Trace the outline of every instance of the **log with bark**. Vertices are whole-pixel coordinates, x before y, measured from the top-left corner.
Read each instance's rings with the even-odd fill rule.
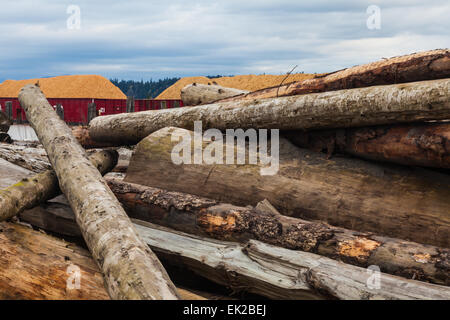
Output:
[[[45,149],[58,179],[61,190],[66,196],[75,214],[77,223],[79,225],[91,253],[103,274],[107,290],[111,297],[117,299],[178,299],[178,295],[174,286],[158,259],[139,237],[136,233],[129,219],[120,204],[106,184],[100,173],[89,161],[84,150],[74,137],[69,127],[58,117],[38,86],[34,85],[26,85],[19,93],[19,100],[26,113],[27,118]]]
[[[220,130],[242,128],[260,128],[289,130],[294,129],[318,129],[365,126],[429,120],[450,119],[450,79],[444,79],[401,84],[344,90],[296,96],[267,99],[252,101],[245,101],[218,103],[188,108],[176,108],[172,109],[147,111],[98,117],[91,121],[89,131],[91,138],[96,141],[113,143],[118,145],[135,144],[153,132],[164,127],[171,126],[189,129],[194,129],[194,121],[202,121],[204,129],[215,128]]]
[[[382,272],[397,275],[402,277],[445,285],[450,285],[450,250],[367,233],[359,233],[352,230],[334,227],[321,222],[313,222],[280,215],[275,209],[269,211],[261,206],[264,202],[259,203],[257,207],[241,207],[220,203],[213,200],[179,192],[171,192],[160,189],[128,183],[115,179],[107,179],[108,184],[126,210],[130,217],[149,222],[192,234],[217,239],[244,243],[248,240],[253,239],[289,249],[315,253],[358,266],[365,267],[372,265],[378,265]],[[74,220],[74,216],[64,198],[59,197],[47,203],[22,213],[20,219],[45,230],[75,237],[81,234]]]
[[[440,168],[450,168],[450,122],[431,122],[427,123],[419,123],[343,129],[332,130],[302,131],[285,131],[282,135],[294,144],[300,147],[325,152],[330,156],[334,153],[343,153],[371,160],[391,162],[406,165],[411,165]]]
[[[41,300],[105,300],[110,298],[104,287],[101,273],[88,251],[78,245],[61,240],[57,238],[18,224],[2,222],[0,226],[0,264],[2,272],[0,272],[0,299]],[[209,294],[194,292],[178,287],[177,290],[183,300],[206,300]],[[78,288],[77,275],[80,275]]]
[[[308,79],[279,86],[258,90],[250,93],[224,99],[219,102],[240,101],[278,97],[321,92],[381,85],[446,78],[450,77],[450,51],[446,49],[433,50],[385,59],[367,64],[353,67]]]
[[[90,138],[88,126],[78,126],[72,128],[72,133],[74,136],[82,146],[86,149],[111,147],[112,145],[113,144],[105,143],[100,143],[95,141]]]
[[[277,247],[253,240],[241,244],[227,241],[221,241],[184,233],[138,220],[133,219],[134,225],[140,235],[164,263],[164,265],[182,267],[210,280],[231,289],[235,292],[246,291],[274,299],[322,299],[326,298],[343,299],[450,299],[450,288],[390,275],[379,272],[375,265],[368,269],[347,264],[314,254]],[[53,214],[46,212],[46,218],[50,219]],[[69,230],[59,227],[58,232]]]
[[[25,178],[10,186],[0,191],[0,221],[6,220],[18,214],[24,210],[32,208],[45,201],[53,198],[61,193],[58,183],[57,176],[53,170],[47,170],[31,177]],[[103,174],[105,174],[113,169],[117,163],[118,155],[116,151],[100,151],[90,155],[89,159],[95,167]]]
[[[214,84],[207,84],[209,85],[193,83],[186,86],[181,90],[181,98],[185,106],[195,106],[197,105],[211,103],[211,102],[226,98],[249,93],[249,91],[231,88],[224,87]]]
[[[47,154],[43,148],[39,148],[17,145],[12,144],[0,143],[0,158],[35,172],[40,172],[51,169],[51,165],[48,161]]]
[[[318,220],[325,221],[332,225],[363,232],[373,232],[378,234],[446,248],[450,247],[450,176],[420,168],[378,164],[356,159],[337,157],[328,160],[325,155],[296,147],[284,139],[279,139],[279,170],[273,175],[261,175],[261,171],[268,166],[261,163],[261,154],[243,148],[232,143],[224,143],[223,154],[212,164],[175,164],[172,159],[179,142],[172,137],[190,137],[193,142],[193,132],[177,128],[166,128],[153,133],[138,144],[130,162],[125,181],[128,182],[197,195],[236,205],[254,205],[267,198],[282,214],[310,220]],[[246,164],[226,164],[229,150],[234,153],[233,161],[236,154],[245,154]],[[218,140],[213,143],[204,140],[203,145],[203,156],[213,152]],[[255,158],[258,164],[248,164],[248,158]],[[216,164],[220,161],[225,164]]]

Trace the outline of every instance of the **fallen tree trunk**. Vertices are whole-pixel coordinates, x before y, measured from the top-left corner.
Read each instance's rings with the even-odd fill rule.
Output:
[[[378,265],[382,272],[397,275],[402,277],[445,285],[450,285],[449,269],[450,265],[450,250],[387,237],[361,233],[346,229],[334,227],[320,222],[312,222],[268,212],[267,209],[261,209],[261,202],[256,208],[235,206],[196,196],[128,183],[115,179],[107,179],[108,185],[122,204],[130,217],[168,227],[177,230],[200,236],[205,236],[220,240],[243,242],[254,239],[285,248],[315,253],[358,266],[365,267],[372,265]],[[70,236],[81,236],[80,232],[74,220],[73,214],[63,199],[55,199],[50,202],[22,213],[20,219],[40,228]]]
[[[135,225],[141,236],[161,258],[186,267],[211,280],[237,290],[245,289],[251,292],[275,299],[297,299],[330,297],[340,299],[450,299],[450,288],[402,278],[368,270],[309,253],[297,251],[276,247],[254,240],[242,245],[231,242],[225,242],[194,236],[133,220],[140,225]]]
[[[47,154],[43,148],[35,148],[10,144],[0,143],[0,158],[35,172],[40,172],[51,169],[51,165],[48,161]]]
[[[32,208],[45,201],[53,198],[61,193],[56,175],[53,170],[48,170],[28,178],[24,178],[15,184],[0,191],[0,221],[6,220],[18,214],[24,210]],[[89,159],[96,168],[103,174],[105,174],[113,169],[117,163],[118,155],[116,151],[101,151],[92,154]]]
[[[100,143],[93,140],[91,138],[89,134],[89,130],[87,126],[78,126],[73,128],[72,129],[72,133],[74,136],[78,141],[85,149],[102,148],[111,147],[112,145],[113,144],[107,143]]]
[[[450,168],[450,122],[433,122],[431,123],[420,123],[344,129],[319,131],[288,131],[283,133],[284,137],[299,147],[325,152],[330,156],[334,153],[348,154],[371,160],[391,162],[407,165],[412,165],[441,168]]]
[[[232,88],[228,88],[217,85],[207,85],[194,83],[184,87],[181,91],[181,98],[185,106],[194,106],[202,104],[210,103],[218,100],[243,94],[249,93],[249,91],[241,90]]]
[[[178,295],[166,272],[156,257],[136,234],[130,221],[120,204],[108,187],[99,172],[88,160],[84,150],[73,136],[68,126],[58,117],[40,89],[34,85],[27,85],[19,92],[19,100],[26,113],[28,120],[38,136],[40,141],[46,150],[48,157],[57,176],[61,189],[66,196],[75,214],[77,223],[92,254],[103,274],[107,290],[111,297],[115,299],[177,299]]]
[[[105,300],[110,298],[103,285],[102,275],[88,251],[74,244],[56,238],[17,224],[2,222],[0,226],[0,264],[2,272],[0,274],[0,299],[5,300],[17,299],[22,300],[79,300]],[[183,300],[206,300],[203,293],[197,294],[185,289],[176,288]],[[76,275],[80,275],[78,288]]]
[[[276,98],[253,101],[232,102],[211,104],[189,108],[179,108],[104,116],[93,119],[90,124],[89,131],[91,138],[96,141],[114,143],[120,145],[135,144],[153,132],[168,126],[190,129],[194,129],[194,121],[202,121],[204,127],[220,129],[250,128],[285,129],[317,129],[364,126],[416,121],[450,119],[450,79],[444,79],[395,85],[370,87],[297,96]]]
[[[262,155],[253,151],[249,152],[241,147],[226,143],[223,154],[212,164],[175,164],[172,158],[176,152],[174,147],[178,145],[178,141],[171,141],[173,137],[192,138],[194,132],[176,128],[166,128],[153,133],[138,144],[132,157],[124,180],[128,182],[197,195],[236,205],[254,205],[267,198],[281,214],[312,220],[325,221],[332,225],[363,232],[373,232],[381,235],[444,247],[450,247],[450,239],[448,235],[450,231],[450,176],[422,169],[397,166],[388,166],[355,159],[340,158],[326,159],[326,155],[295,147],[285,139],[279,140],[279,167],[273,166],[273,175],[261,175],[262,169],[267,167],[261,163]],[[257,160],[258,164],[234,164],[227,162],[228,150],[232,150],[231,158],[236,162],[234,155],[243,154]],[[212,142],[203,141],[203,156],[206,157],[211,150]]]
[[[445,49],[440,49],[385,59],[367,64],[353,67],[308,79],[279,86],[259,90],[245,94],[220,100],[220,102],[240,101],[278,97],[347,89],[390,84],[446,78],[450,76],[450,51]]]

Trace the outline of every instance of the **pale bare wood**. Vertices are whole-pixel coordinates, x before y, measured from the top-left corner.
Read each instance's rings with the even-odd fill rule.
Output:
[[[181,90],[181,98],[185,106],[193,106],[210,103],[214,101],[230,97],[248,93],[249,91],[232,88],[223,87],[219,85],[211,84],[206,85],[204,84],[193,83],[186,86]]]

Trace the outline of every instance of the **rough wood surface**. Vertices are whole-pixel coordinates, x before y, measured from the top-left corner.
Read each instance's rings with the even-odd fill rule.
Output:
[[[0,158],[35,172],[41,172],[52,168],[48,160],[47,155],[45,149],[4,143],[0,143]]]
[[[28,178],[24,178],[14,184],[0,191],[0,221],[6,220],[18,214],[24,210],[32,208],[45,201],[53,198],[61,193],[56,175],[53,170],[47,170],[38,174]],[[89,159],[95,167],[103,174],[107,173],[115,167],[117,163],[118,155],[116,151],[100,151],[90,155]]]
[[[181,91],[181,98],[185,106],[194,106],[202,104],[210,103],[214,101],[238,95],[249,93],[249,91],[231,88],[223,87],[219,85],[211,84],[208,85],[195,83],[185,86]]]
[[[325,152],[330,156],[334,153],[348,154],[367,159],[397,163],[407,165],[412,165],[441,168],[450,168],[450,122],[433,122],[429,123],[420,123],[344,129],[317,131],[284,131],[283,136],[299,147]]]
[[[111,147],[112,145],[108,143],[100,143],[92,140],[89,134],[89,131],[88,126],[78,126],[72,128],[72,133],[74,136],[82,146],[86,149],[98,148]]]
[[[63,299],[109,299],[108,294],[104,288],[102,276],[88,251],[71,244],[26,227],[11,223],[1,222],[0,227],[0,299],[40,299],[44,300]],[[80,288],[66,286],[68,282],[74,283],[68,278],[72,275],[68,269],[72,265],[77,266],[81,271]]]
[[[450,285],[450,250],[367,233],[359,233],[352,230],[334,227],[320,222],[314,222],[283,216],[276,212],[261,211],[261,202],[256,208],[235,206],[196,196],[128,183],[115,179],[107,179],[109,186],[124,206],[130,217],[168,227],[191,234],[222,240],[241,242],[253,239],[294,250],[299,250],[318,254],[351,264],[363,267],[376,264],[383,272],[417,280],[427,281],[438,284]],[[71,236],[80,236],[81,234],[74,220],[74,216],[64,199],[58,199],[24,212],[20,216],[21,220],[49,231]]]
[[[0,226],[0,299],[37,300],[106,300],[110,298],[103,285],[103,279],[98,267],[88,251],[76,245],[17,224],[2,222]],[[193,292],[185,288],[176,288],[183,300],[205,300],[214,296],[201,292]],[[67,282],[75,284],[71,271],[70,266],[77,266],[80,270],[80,285],[78,289],[74,286],[68,287]]]
[[[248,242],[244,244],[214,240],[170,230],[141,221],[133,220],[137,229],[141,236],[162,259],[167,259],[178,265],[182,265],[213,281],[231,288],[236,291],[245,290],[274,299],[318,299],[326,297],[341,299],[442,299],[446,300],[450,299],[450,288],[418,281],[406,280],[400,277],[379,273],[379,289],[372,286],[377,284],[371,282],[373,274],[366,269],[350,265],[314,254],[277,247],[254,240]]]
[[[402,56],[385,59],[367,64],[349,68],[314,78],[287,84],[281,86],[268,88],[237,96],[221,100],[220,102],[250,100],[311,93],[354,88],[400,83],[446,78],[450,77],[450,51],[447,49],[439,49]]]
[[[94,258],[103,274],[108,292],[112,298],[121,299],[177,299],[178,295],[174,286],[158,259],[138,236],[126,214],[98,171],[89,161],[84,150],[73,136],[70,129],[56,114],[39,88],[34,85],[27,85],[19,92],[19,100],[26,113],[28,120],[38,136],[40,141],[46,150],[48,157],[57,176],[61,190],[66,196],[75,214],[77,223],[80,227],[84,238]]]
[[[177,136],[194,133],[183,129],[173,128],[166,128],[153,133],[138,144],[132,157],[125,179],[128,182],[197,195],[236,205],[255,205],[266,198],[282,214],[310,220],[318,220],[325,221],[332,225],[358,231],[368,232],[443,247],[450,248],[450,176],[419,168],[377,164],[361,160],[336,157],[329,159],[323,154],[296,147],[283,138],[279,142],[279,171],[274,175],[262,176],[260,172],[262,164],[226,164],[226,147],[223,153],[223,164],[174,164],[172,160],[172,151],[178,140],[172,141],[172,133]],[[248,152],[232,145],[235,150],[234,154]],[[204,150],[211,142],[204,141]]]

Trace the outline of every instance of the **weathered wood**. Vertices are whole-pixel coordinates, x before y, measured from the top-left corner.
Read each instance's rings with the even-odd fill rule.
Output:
[[[74,245],[23,226],[17,225],[12,223],[2,222],[0,226],[0,299],[41,299],[45,300],[64,299],[109,299],[108,294],[104,288],[101,274],[88,251]],[[76,284],[73,271],[80,270],[80,285],[78,289],[74,286],[67,286],[67,284]],[[71,272],[70,266],[75,266]]]
[[[134,220],[137,229],[141,236],[162,259],[171,261],[175,264],[183,266],[215,282],[229,287],[237,291],[244,290],[275,299],[314,299],[326,297],[341,299],[450,299],[450,288],[402,278],[381,273],[375,275],[366,269],[350,265],[310,253],[280,248],[254,240],[250,241],[244,245],[231,242],[212,240],[167,229],[140,221]],[[376,286],[378,281],[370,281],[379,275],[379,290]]]
[[[450,77],[450,51],[447,49],[439,49],[385,59],[367,64],[353,67],[327,74],[318,76],[314,78],[287,84],[280,86],[263,89],[246,94],[241,95],[220,100],[220,102],[239,101],[269,98],[320,92],[381,85],[446,78]]]
[[[6,143],[10,144],[14,142],[13,141],[9,134],[8,134],[4,132],[0,132],[0,143]]]
[[[299,147],[325,152],[330,156],[334,153],[348,154],[371,160],[391,162],[407,165],[412,165],[441,168],[450,168],[450,122],[432,122],[430,123],[420,123],[344,129],[319,131],[288,131],[283,133],[284,137]]]
[[[241,153],[248,155],[248,151],[234,145],[224,148],[222,164],[175,164],[172,160],[172,152],[179,141],[172,141],[172,136],[193,136],[193,132],[176,128],[166,128],[153,133],[138,144],[132,158],[124,181],[197,195],[236,205],[254,205],[267,198],[282,214],[310,220],[318,220],[325,221],[332,225],[363,232],[373,232],[377,234],[448,248],[450,243],[450,176],[419,168],[377,164],[361,160],[338,157],[327,159],[325,154],[318,153],[296,147],[283,138],[279,142],[279,170],[273,175],[261,175],[262,164],[247,164],[226,164],[227,149],[234,150],[234,155]],[[203,141],[203,151],[212,143]],[[251,153],[257,159],[261,159],[260,154]]]
[[[10,120],[6,114],[0,110],[0,132],[2,132],[7,133],[11,124],[12,124]]]
[[[6,220],[18,214],[24,210],[32,208],[39,204],[56,196],[61,193],[56,175],[53,170],[47,170],[29,178],[25,178],[14,184],[0,191],[0,221]],[[100,151],[90,155],[89,159],[96,168],[103,174],[107,173],[114,168],[117,163],[118,155],[116,151]]]
[[[89,134],[89,131],[87,126],[78,126],[72,128],[72,133],[74,136],[78,141],[85,149],[98,148],[111,147],[112,145],[113,144],[107,143],[100,143],[93,140],[91,138]]]
[[[2,222],[0,226],[0,299],[41,300],[105,300],[110,298],[103,285],[103,279],[98,267],[88,251],[76,245],[17,224]],[[206,300],[213,295],[201,292],[196,292],[183,288],[176,288],[183,300]],[[78,272],[78,267],[81,275],[78,289],[74,276]],[[68,282],[73,286],[67,286]]]
[[[77,223],[92,254],[103,274],[108,292],[113,299],[178,299],[176,290],[158,259],[138,236],[120,204],[106,184],[99,172],[89,161],[84,150],[73,136],[69,127],[58,117],[40,89],[34,85],[27,85],[19,92],[19,100],[26,113],[28,120],[37,134],[40,141],[46,150],[48,157],[57,176],[61,190],[66,196],[75,214]]]
[[[289,249],[315,253],[358,266],[365,267],[376,264],[384,272],[412,279],[432,282],[437,284],[450,285],[450,250],[387,237],[361,233],[346,229],[334,227],[320,222],[312,222],[259,210],[260,204],[256,208],[235,206],[196,196],[128,183],[115,179],[107,179],[109,186],[124,206],[130,217],[164,226],[191,234],[222,240],[242,242],[253,239]],[[74,220],[74,216],[64,199],[56,199],[50,202],[24,212],[20,216],[21,220],[46,230],[70,236],[80,236],[81,234]]]
[[[29,147],[25,146],[8,144],[4,143],[0,143],[0,158],[35,172],[40,172],[51,169],[51,165],[48,161],[47,155],[44,148],[39,148]]]
[[[223,87],[219,85],[211,84],[206,85],[202,84],[193,83],[186,86],[181,90],[181,98],[185,106],[193,106],[210,103],[218,100],[243,94],[249,93],[249,91],[242,90],[231,88]]]
[[[119,145],[135,144],[153,132],[164,127],[171,126],[188,129],[193,129],[195,121],[202,121],[204,128],[228,129],[243,128],[261,128],[290,130],[295,129],[319,129],[376,125],[427,120],[450,119],[450,79],[443,79],[394,85],[369,87],[312,94],[259,100],[218,103],[188,108],[180,108],[96,117],[90,124],[89,131],[91,138],[97,141],[114,143]]]

